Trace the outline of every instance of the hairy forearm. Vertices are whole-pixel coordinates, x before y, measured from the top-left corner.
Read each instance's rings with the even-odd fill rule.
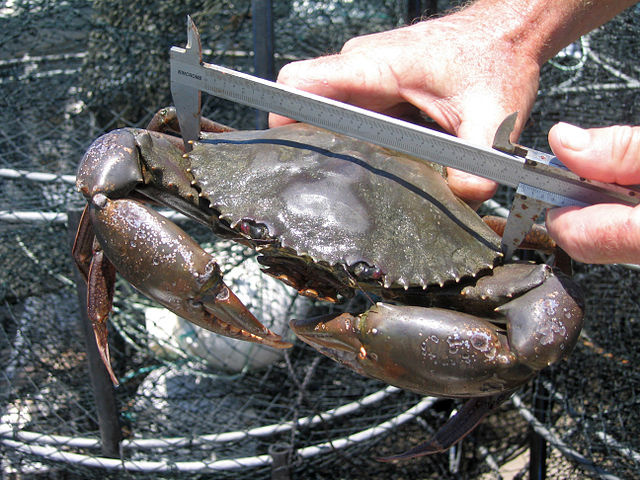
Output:
[[[512,46],[514,53],[527,56],[541,65],[551,58],[560,50],[586,33],[603,24],[625,9],[635,4],[638,0],[478,0],[456,14],[470,17],[474,21],[483,23],[489,31],[496,33]]]

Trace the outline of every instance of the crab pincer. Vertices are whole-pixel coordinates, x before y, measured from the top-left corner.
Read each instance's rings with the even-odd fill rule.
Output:
[[[496,269],[493,277],[484,277],[471,287],[462,287],[461,295],[467,297],[464,304],[474,310],[481,309],[480,315],[440,308],[378,303],[361,315],[343,314],[291,321],[291,327],[299,338],[327,356],[358,373],[422,394],[449,397],[474,397],[428,442],[407,452],[382,460],[396,460],[442,452],[464,438],[489,413],[509,397],[511,393],[541,370],[568,355],[576,344],[583,324],[583,298],[573,284],[563,275],[547,266],[522,263],[505,265]],[[482,299],[488,306],[484,311],[476,303]],[[516,278],[523,287],[512,288]]]
[[[111,200],[99,193],[93,200],[89,213],[99,248],[94,254],[89,276],[90,313],[100,352],[113,381],[115,377],[110,367],[106,331],[106,319],[110,310],[113,285],[116,270],[138,290],[180,316],[208,330],[229,337],[263,344],[278,348],[286,348],[292,346],[260,323],[228,287],[223,281],[219,266],[208,253],[180,228],[148,206],[132,200],[124,199]],[[98,273],[106,270],[103,265],[108,262],[114,263],[115,270],[106,278]]]

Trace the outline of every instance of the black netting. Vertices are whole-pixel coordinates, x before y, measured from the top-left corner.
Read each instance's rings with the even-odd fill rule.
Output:
[[[171,45],[185,45],[185,14],[191,14],[199,27],[207,60],[248,72],[252,70],[251,2],[245,0],[160,2],[15,0],[0,3],[0,362],[0,467],[5,478],[161,478],[196,477],[269,478],[272,466],[259,463],[275,445],[294,446],[298,454],[289,462],[293,478],[491,478],[527,476],[531,411],[540,419],[536,427],[547,439],[548,478],[596,477],[604,472],[620,478],[636,478],[640,472],[640,433],[637,418],[640,377],[635,360],[640,360],[640,272],[621,266],[577,265],[576,279],[587,294],[588,316],[583,337],[570,359],[546,371],[491,417],[463,443],[460,459],[442,455],[395,465],[381,464],[374,459],[417,445],[445,421],[455,403],[444,399],[430,406],[417,395],[394,390],[351,373],[299,345],[285,355],[273,358],[213,339],[163,314],[126,284],[119,282],[111,328],[113,364],[123,384],[115,393],[124,440],[121,451],[127,463],[101,466],[100,436],[82,336],[79,331],[76,278],[70,257],[66,211],[82,207],[83,201],[72,184],[77,162],[93,139],[115,127],[144,125],[158,108],[170,104],[168,51]],[[639,51],[640,11],[636,6],[566,49],[543,69],[539,97],[521,143],[547,151],[546,134],[553,123],[562,120],[585,126],[638,122],[640,74],[636,59]],[[291,60],[335,52],[349,37],[400,26],[408,2],[393,0],[275,1],[274,14],[277,67]],[[284,317],[314,308],[280,286],[256,278],[252,297]],[[252,128],[255,115],[249,109],[204,96],[204,111],[210,118],[240,128]],[[256,259],[240,248],[214,242],[202,228],[191,227],[189,232],[225,256],[227,269],[253,276]],[[425,2],[442,10],[457,2]],[[391,428],[370,431],[376,424]]]

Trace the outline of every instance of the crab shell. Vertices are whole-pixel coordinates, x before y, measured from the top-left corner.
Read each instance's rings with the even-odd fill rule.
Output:
[[[192,184],[219,214],[220,219],[251,236],[264,257],[261,262],[270,267],[269,272],[311,295],[316,291],[321,298],[335,298],[337,292],[347,296],[357,283],[373,289],[425,289],[433,285],[441,286],[488,271],[501,261],[500,239],[467,205],[452,194],[444,177],[430,165],[385,149],[303,124],[294,124],[276,129],[254,132],[231,132],[204,136],[188,155],[189,170],[195,179]]]

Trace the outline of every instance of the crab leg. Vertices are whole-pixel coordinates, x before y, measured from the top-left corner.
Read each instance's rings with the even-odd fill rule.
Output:
[[[533,224],[530,231],[526,234],[518,248],[536,250],[548,252],[554,252],[557,248],[555,241],[551,238],[546,229],[543,225]],[[506,225],[506,218],[491,216],[486,216],[481,219],[502,238]]]
[[[86,281],[88,280],[89,270],[91,261],[93,244],[95,237],[92,225],[89,216],[89,207],[87,204],[83,210],[83,212],[78,227],[72,249],[72,255],[77,266],[80,272]]]
[[[115,386],[119,383],[111,366],[108,342],[107,320],[112,306],[116,274],[115,268],[103,252],[96,240],[90,218],[89,207],[86,205],[82,215],[72,250],[72,255],[80,272],[87,283],[87,314],[92,325],[99,353],[110,377]]]
[[[112,306],[114,292],[116,273],[115,267],[104,254],[97,242],[93,242],[96,247],[90,265],[87,283],[87,312],[93,328],[99,353],[113,383],[118,384],[117,378],[111,366],[108,342],[107,320]]]
[[[463,287],[464,302],[477,310],[477,300],[482,299],[491,306],[492,314],[485,312],[486,317],[442,308],[429,308],[378,303],[360,316],[348,313],[290,321],[291,327],[298,337],[324,354],[357,372],[418,393],[449,397],[486,396],[511,391],[524,383],[538,371],[556,362],[570,353],[577,342],[583,323],[584,305],[581,293],[568,278],[544,265],[512,264],[496,269],[495,275],[481,278],[473,288]],[[513,290],[508,282],[520,277],[528,277],[531,287],[523,292]],[[507,296],[506,300],[498,301],[500,296]],[[499,294],[498,289],[504,289],[505,294]]]
[[[460,410],[427,441],[400,454],[379,458],[378,461],[388,462],[415,458],[444,452],[459,442],[471,432],[490,413],[510,397],[510,394],[500,394],[492,396],[472,398],[465,403]]]

